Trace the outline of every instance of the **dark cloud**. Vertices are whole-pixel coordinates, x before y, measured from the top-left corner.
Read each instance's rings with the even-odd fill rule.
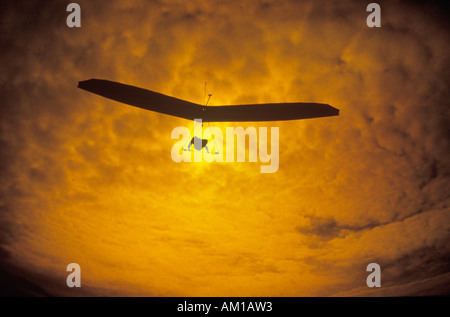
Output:
[[[343,224],[338,224],[333,217],[323,218],[311,216],[309,219],[310,224],[307,226],[297,227],[296,229],[299,233],[309,235],[313,235],[321,239],[326,241],[337,237],[341,237],[352,232],[364,230],[371,229],[381,224],[367,224],[363,226],[351,226]]]
[[[244,1],[232,2],[210,1],[79,1],[82,8],[82,29],[69,29],[65,24],[67,3],[34,1],[21,2],[3,1],[0,16],[1,59],[7,61],[0,75],[1,113],[0,123],[1,171],[0,257],[18,267],[28,267],[27,276],[59,294],[67,294],[56,282],[66,274],[58,269],[76,258],[87,267],[87,294],[229,295],[298,295],[363,294],[360,284],[365,278],[364,264],[379,260],[386,278],[386,294],[437,294],[431,291],[439,276],[446,277],[450,167],[449,58],[448,7],[436,2],[382,2],[382,29],[366,28],[366,4],[347,1]],[[280,127],[280,170],[274,175],[257,175],[254,164],[174,164],[170,159],[170,130],[187,122],[113,103],[75,88],[78,81],[93,77],[104,78],[139,86],[195,102],[202,102],[205,81],[213,95],[212,104],[304,101],[327,102],[341,109],[341,117],[273,124]],[[439,283],[438,289],[447,294],[449,290]]]

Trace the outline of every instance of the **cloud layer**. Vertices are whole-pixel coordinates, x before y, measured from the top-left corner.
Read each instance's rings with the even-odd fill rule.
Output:
[[[382,1],[382,28],[367,28],[365,5],[347,1],[151,1],[78,1],[82,9],[82,28],[73,30],[66,26],[65,3],[32,1],[19,5],[11,1],[1,5],[1,59],[7,62],[0,76],[1,105],[1,253],[3,266],[29,273],[28,277],[52,294],[77,295],[65,286],[66,265],[73,262],[81,264],[83,281],[82,294],[114,295],[217,296],[416,295],[448,294],[450,153],[448,25],[444,8],[434,5]],[[169,138],[173,127],[192,126],[190,122],[122,105],[77,89],[77,82],[94,77],[120,81],[201,104],[205,80],[214,105],[241,103],[310,101],[327,103],[341,109],[340,117],[289,122],[261,123],[256,126],[278,126],[280,130],[280,167],[276,174],[259,174],[259,163],[173,163],[170,154],[174,141]],[[382,288],[375,290],[366,287],[366,266],[373,261],[382,267]]]

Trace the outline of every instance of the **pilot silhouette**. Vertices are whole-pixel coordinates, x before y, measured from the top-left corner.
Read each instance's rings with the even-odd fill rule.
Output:
[[[201,139],[195,136],[194,136],[188,145],[188,150],[190,151],[192,145],[194,145],[194,148],[198,151],[200,151],[204,146],[209,154],[210,153],[208,148],[207,146],[208,140],[206,139]],[[195,140],[198,140],[196,143]]]

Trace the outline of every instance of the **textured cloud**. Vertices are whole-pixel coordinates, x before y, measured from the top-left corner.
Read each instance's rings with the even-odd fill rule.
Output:
[[[78,1],[82,9],[82,29],[71,29],[66,26],[66,3],[33,1],[17,4],[11,1],[1,5],[1,59],[7,61],[0,75],[2,103],[0,124],[1,186],[0,247],[2,266],[33,281],[52,294],[75,295],[65,287],[66,265],[74,261],[82,265],[83,294],[198,296],[413,295],[448,294],[448,266],[450,158],[448,74],[450,70],[448,25],[445,8],[429,3],[382,2],[382,28],[367,28],[365,4],[349,1],[94,1]],[[174,163],[171,159],[171,130],[178,126],[192,127],[187,121],[140,110],[107,100],[76,88],[77,82],[94,77],[118,81],[201,103],[205,80],[213,104],[310,101],[328,103],[342,110],[340,117],[292,122],[261,123],[257,125],[280,127],[280,168],[275,174],[259,174],[259,163]],[[365,287],[366,264],[377,261],[382,267],[382,288],[376,291]]]

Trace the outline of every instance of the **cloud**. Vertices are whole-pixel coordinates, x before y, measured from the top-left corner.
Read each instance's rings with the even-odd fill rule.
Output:
[[[0,125],[1,192],[0,241],[2,258],[53,294],[71,294],[56,281],[65,280],[65,265],[78,261],[82,268],[86,294],[114,295],[287,296],[347,294],[373,294],[364,292],[367,263],[380,261],[387,295],[448,294],[442,283],[433,293],[430,285],[447,273],[448,253],[449,159],[448,55],[449,45],[445,9],[436,4],[382,2],[382,28],[370,29],[365,24],[365,5],[352,2],[243,1],[235,2],[205,1],[130,1],[78,1],[82,9],[82,29],[67,29],[65,3],[31,1],[18,5],[6,1],[1,10],[2,59],[8,61],[0,75],[2,101]],[[280,169],[273,175],[259,174],[259,163],[176,164],[170,160],[171,130],[178,126],[192,127],[185,121],[119,104],[75,88],[78,81],[93,77],[114,80],[200,103],[203,99],[205,80],[212,105],[240,103],[312,101],[328,103],[342,110],[339,117],[289,122],[261,123],[255,125],[280,127]]]

